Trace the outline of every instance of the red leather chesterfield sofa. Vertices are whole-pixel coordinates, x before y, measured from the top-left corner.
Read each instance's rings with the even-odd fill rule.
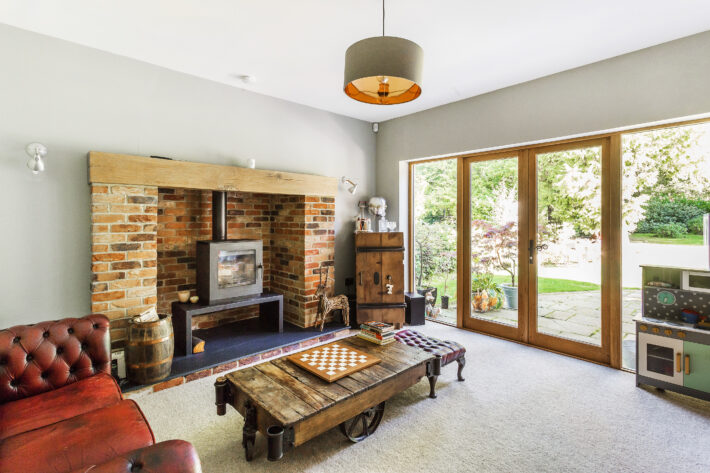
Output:
[[[137,404],[131,400],[123,400],[120,389],[110,373],[110,348],[109,321],[104,315],[93,314],[82,318],[72,318],[23,326],[17,326],[0,331],[0,472],[7,473],[109,473],[126,472],[201,473],[200,463],[192,444],[178,440],[156,443],[153,432]]]

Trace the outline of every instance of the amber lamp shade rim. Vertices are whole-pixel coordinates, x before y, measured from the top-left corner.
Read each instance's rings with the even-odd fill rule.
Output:
[[[395,78],[398,79],[405,80],[410,82],[413,84],[407,90],[401,93],[384,97],[377,97],[366,93],[358,89],[354,84],[355,81],[350,82],[345,85],[343,89],[346,95],[355,100],[365,103],[384,105],[395,105],[411,101],[419,97],[422,91],[421,87],[415,82],[405,78]],[[371,76],[373,77],[360,78],[363,79],[374,79],[379,76]]]

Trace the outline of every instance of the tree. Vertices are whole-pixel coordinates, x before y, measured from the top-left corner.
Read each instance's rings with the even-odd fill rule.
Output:
[[[417,279],[417,286],[420,287],[425,283],[429,281],[432,275],[441,272],[442,255],[446,252],[455,251],[455,247],[456,227],[451,228],[447,223],[440,223],[428,224],[425,222],[415,222],[414,240],[415,246],[415,272]]]
[[[484,220],[473,220],[472,225],[472,244],[472,266],[480,268],[479,273],[489,272],[488,268],[492,267],[506,271],[510,275],[512,287],[516,285],[516,279],[518,260],[518,236],[517,223],[512,221],[501,225],[494,225]]]

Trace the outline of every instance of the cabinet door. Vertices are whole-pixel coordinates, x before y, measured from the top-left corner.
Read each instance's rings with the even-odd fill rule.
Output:
[[[684,344],[684,386],[690,388],[706,392],[710,392],[710,345],[706,345],[687,341]]]
[[[381,253],[377,252],[358,252],[356,258],[356,266],[357,304],[374,303],[382,303],[382,289]]]
[[[639,349],[638,358],[638,374],[651,378],[660,380],[679,385],[683,385],[683,363],[682,359],[683,351],[683,341],[681,340],[640,332],[638,335],[638,345]]]
[[[403,260],[404,256],[403,252],[397,251],[388,251],[381,254],[382,265],[381,266],[381,281],[382,301],[385,303],[404,303],[404,265]],[[387,284],[392,283],[392,294],[387,294]]]

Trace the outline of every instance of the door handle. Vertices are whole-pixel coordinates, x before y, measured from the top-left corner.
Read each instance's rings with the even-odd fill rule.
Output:
[[[689,355],[685,355],[685,374],[688,375],[690,374],[690,357]]]
[[[536,251],[547,250],[549,245],[545,244],[535,245],[535,243],[533,239],[529,240],[529,248],[528,246],[529,254],[529,263],[533,265],[534,259],[534,255]]]
[[[359,285],[362,286],[363,284],[362,270],[361,272],[360,270],[359,275]]]
[[[681,372],[682,368],[681,361],[681,353],[679,352],[677,353],[676,354],[676,370],[677,372]]]

